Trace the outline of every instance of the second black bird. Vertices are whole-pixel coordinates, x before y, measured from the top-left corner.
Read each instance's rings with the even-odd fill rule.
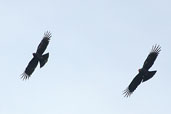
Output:
[[[142,82],[144,82],[148,80],[154,76],[157,71],[156,70],[154,71],[149,71],[150,67],[154,64],[154,62],[156,59],[158,55],[161,50],[161,47],[158,45],[156,45],[152,47],[152,49],[144,63],[143,67],[140,69],[139,68],[139,72],[132,81],[129,86],[125,89],[123,95],[124,93],[126,98],[127,97],[131,95],[134,91],[140,84]]]

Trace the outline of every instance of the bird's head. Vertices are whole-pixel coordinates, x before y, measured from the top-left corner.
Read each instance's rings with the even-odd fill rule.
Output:
[[[138,69],[138,72],[141,72],[142,69]]]
[[[32,53],[35,58],[36,54],[37,53]]]

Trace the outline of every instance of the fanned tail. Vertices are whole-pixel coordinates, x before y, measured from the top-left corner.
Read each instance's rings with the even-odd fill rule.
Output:
[[[47,53],[43,55],[39,62],[40,62],[40,68],[42,68],[47,62],[49,57],[49,53]]]
[[[142,82],[144,82],[150,79],[154,76],[157,71],[149,71],[147,75],[145,76],[144,77]]]

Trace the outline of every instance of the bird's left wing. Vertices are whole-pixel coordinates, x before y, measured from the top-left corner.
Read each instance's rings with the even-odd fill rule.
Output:
[[[144,63],[143,68],[145,68],[147,71],[154,63],[154,62],[156,59],[158,55],[161,50],[161,47],[158,45],[156,45],[152,47],[152,49]]]
[[[38,59],[37,59],[34,57],[33,57],[27,66],[24,72],[25,73],[23,73],[21,78],[24,80],[29,78],[34,71],[36,67],[38,64]]]
[[[141,83],[143,78],[141,73],[138,73],[132,81],[129,86],[125,89],[123,93],[125,97],[127,97],[131,95],[134,91],[140,84]]]

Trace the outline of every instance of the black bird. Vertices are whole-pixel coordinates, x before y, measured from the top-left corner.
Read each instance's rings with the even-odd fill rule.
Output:
[[[49,53],[43,54],[47,47],[49,43],[51,37],[51,33],[48,31],[44,33],[44,36],[39,45],[37,49],[36,53],[33,53],[33,57],[29,63],[28,64],[24,72],[23,74],[22,72],[22,77],[20,77],[24,80],[29,78],[34,71],[38,64],[39,61],[40,65],[40,69],[41,68],[45,65],[48,60],[49,56]]]
[[[139,72],[132,81],[129,86],[125,89],[123,95],[124,93],[126,98],[127,97],[131,95],[134,91],[140,84],[142,82],[144,82],[148,80],[154,76],[157,71],[156,70],[154,71],[149,71],[150,67],[154,64],[154,62],[156,59],[158,55],[161,50],[161,47],[158,45],[154,45],[152,48],[152,49],[145,61],[143,66],[140,70],[139,68]]]

